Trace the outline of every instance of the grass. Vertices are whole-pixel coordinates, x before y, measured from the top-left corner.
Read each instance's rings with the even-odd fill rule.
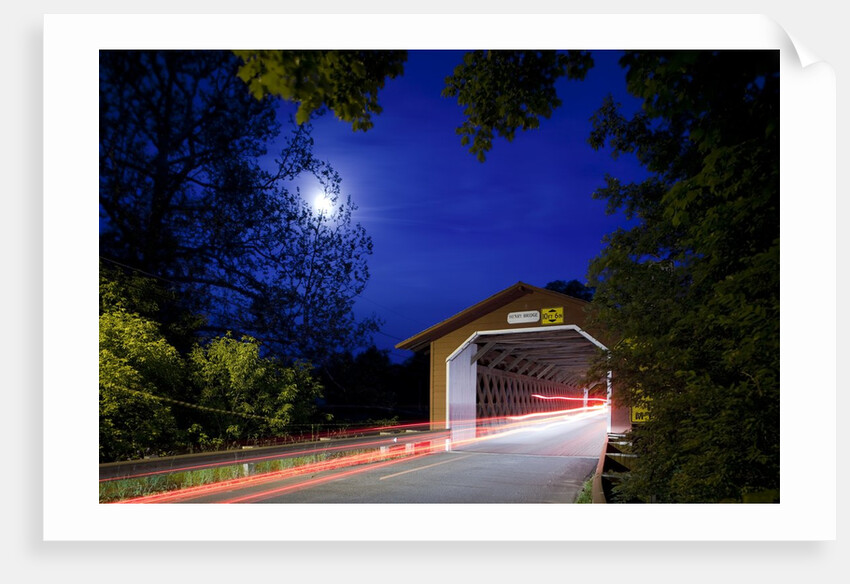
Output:
[[[588,479],[587,479],[583,485],[582,490],[578,494],[574,502],[574,503],[579,504],[592,504],[592,491],[593,475]]]
[[[188,471],[143,477],[100,482],[99,487],[99,503],[110,503],[126,499],[235,479],[247,476],[274,472],[320,462],[352,454],[352,451],[342,453],[322,453],[301,457],[284,458],[256,463],[245,463]]]

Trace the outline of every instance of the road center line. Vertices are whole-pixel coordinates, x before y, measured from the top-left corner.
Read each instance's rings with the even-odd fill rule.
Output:
[[[379,477],[379,480],[382,480],[392,478],[406,474],[423,470],[434,467],[451,462],[461,460],[469,457],[474,455],[469,454],[464,456],[447,460],[446,460],[422,467],[412,469],[392,474]]]

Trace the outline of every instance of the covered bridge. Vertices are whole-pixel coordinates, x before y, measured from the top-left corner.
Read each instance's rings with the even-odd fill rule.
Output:
[[[455,440],[474,437],[475,429],[502,423],[507,416],[519,416],[583,406],[611,399],[612,385],[610,373],[598,379],[588,379],[586,375],[590,362],[599,352],[608,349],[599,335],[585,329],[587,301],[519,282],[398,344],[397,348],[430,354],[430,420],[432,429],[451,428]],[[628,413],[613,409],[608,431],[623,431],[628,425]]]

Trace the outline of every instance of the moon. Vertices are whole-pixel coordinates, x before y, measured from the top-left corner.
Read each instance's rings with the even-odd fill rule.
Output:
[[[334,208],[334,201],[324,193],[320,193],[315,196],[313,203],[313,207],[316,212],[320,214],[328,214],[332,212]]]

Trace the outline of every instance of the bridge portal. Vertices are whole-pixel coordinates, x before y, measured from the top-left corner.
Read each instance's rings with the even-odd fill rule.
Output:
[[[464,440],[518,417],[583,407],[611,399],[614,386],[610,373],[605,372],[595,378],[588,375],[591,360],[607,350],[603,334],[585,329],[588,302],[520,282],[398,344],[398,348],[430,353],[430,416],[432,429],[452,429],[453,440]],[[608,432],[621,432],[628,429],[628,413],[612,406]]]

